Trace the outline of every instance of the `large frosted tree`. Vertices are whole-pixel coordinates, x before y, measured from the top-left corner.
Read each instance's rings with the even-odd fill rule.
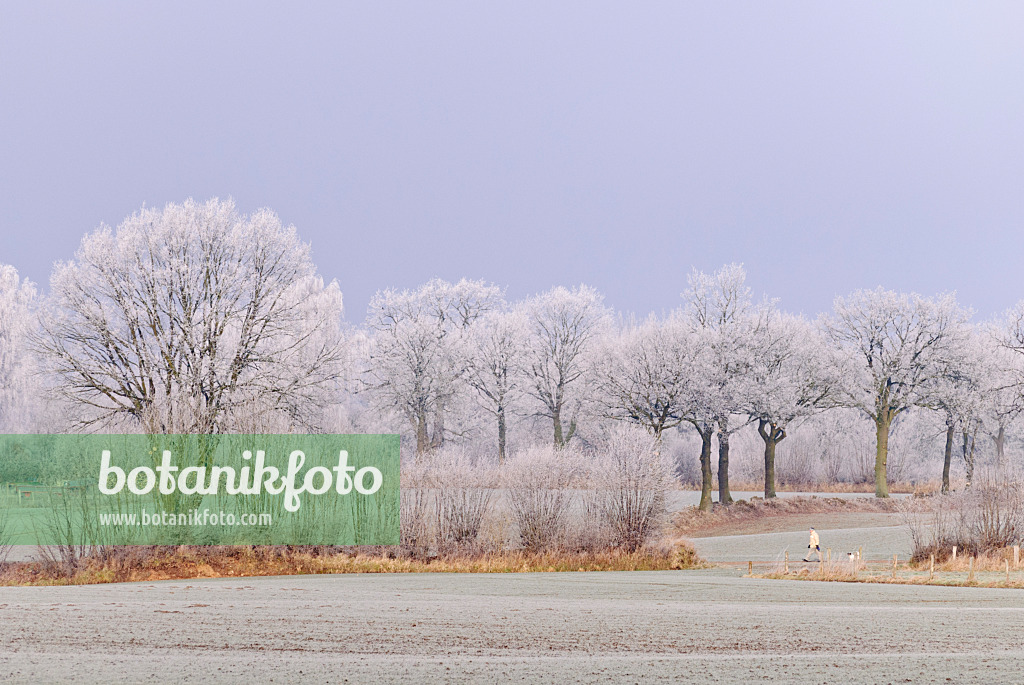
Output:
[[[470,366],[470,349],[467,338],[470,329],[479,318],[500,307],[501,289],[480,281],[463,280],[453,284],[437,278],[415,290],[388,290],[377,293],[371,301],[367,325],[371,332],[366,382],[376,408],[395,412],[409,422],[414,434],[417,455],[443,446],[447,433],[447,419]]]
[[[753,344],[758,319],[752,300],[752,291],[746,284],[746,274],[742,265],[730,263],[711,275],[694,270],[689,277],[689,289],[683,293],[692,325],[699,334],[709,356],[704,366],[704,382],[708,385],[706,410],[709,418],[716,426],[719,446],[718,476],[719,502],[727,504],[732,501],[729,485],[729,441],[732,434],[744,425],[744,420],[736,421],[736,417],[743,415],[745,396],[748,390],[754,351]],[[707,423],[702,421],[702,427],[697,427],[703,438]]]
[[[554,446],[560,447],[566,444],[576,432],[578,411],[584,400],[582,388],[586,380],[590,355],[596,340],[610,323],[610,313],[604,305],[602,296],[592,288],[582,285],[572,289],[558,287],[530,299],[523,303],[530,331],[526,346],[526,372],[528,377],[526,391],[535,401],[535,414],[552,422]]]
[[[84,237],[73,261],[57,264],[51,278],[51,294],[42,324],[41,347],[64,395],[74,405],[79,422],[87,426],[139,428],[152,433],[220,433],[254,425],[254,416],[264,417],[256,426],[311,427],[343,369],[345,358],[341,326],[342,297],[336,283],[324,284],[311,259],[309,247],[269,209],[242,216],[231,201],[211,200],[140,210],[114,229],[104,226]]]
[[[820,331],[803,318],[779,312],[772,306],[764,306],[760,312],[759,323],[753,338],[755,351],[750,371],[750,382],[744,397],[750,416],[758,423],[758,432],[764,443],[764,498],[776,497],[775,461],[777,445],[786,438],[790,425],[832,405],[842,371],[838,356],[832,353]]]
[[[999,393],[994,386],[997,382],[995,348],[985,336],[973,333],[970,328],[964,344],[953,349],[942,362],[942,369],[923,387],[921,405],[940,413],[944,421],[945,435],[941,490],[943,494],[948,493],[951,487],[950,478],[952,459],[958,431],[962,440],[963,455],[969,484],[973,477],[974,440],[982,425],[982,419],[988,404],[987,396]],[[993,397],[995,407],[999,404],[998,397]]]
[[[596,389],[609,417],[641,425],[659,439],[668,429],[685,424],[691,424],[701,437],[700,467],[701,473],[701,496],[699,508],[705,511],[711,510],[714,475],[712,468],[712,443],[717,425],[717,411],[722,405],[721,386],[717,381],[717,357],[711,344],[709,330],[694,327],[687,313],[677,312],[663,320],[651,318],[638,325],[627,325],[618,335],[606,337],[595,369]]]
[[[932,298],[880,289],[860,290],[847,297],[836,298],[832,315],[823,317],[823,329],[832,342],[849,357],[851,371],[841,389],[841,402],[861,411],[874,423],[876,430],[875,483],[876,497],[888,497],[887,462],[890,432],[897,417],[915,404],[927,404],[927,393],[934,382],[945,374],[951,362],[960,356],[968,338],[968,321],[970,313],[959,306],[953,295],[947,294]]]
[[[595,366],[595,385],[606,414],[611,418],[630,422],[646,428],[653,436],[660,438],[664,432],[685,422],[692,410],[695,375],[694,360],[701,352],[685,318],[677,314],[662,320],[652,317],[639,324],[628,324],[622,330],[604,337]]]
[[[525,360],[524,342],[528,331],[527,317],[520,309],[490,311],[468,330],[465,349],[467,354],[466,381],[473,391],[478,406],[495,418],[497,430],[497,455],[499,464],[506,462],[508,419],[514,405],[522,396],[525,379]]]

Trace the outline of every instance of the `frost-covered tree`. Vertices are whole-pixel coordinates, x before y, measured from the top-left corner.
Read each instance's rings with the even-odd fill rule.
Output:
[[[735,417],[743,414],[744,402],[750,380],[750,369],[753,362],[753,341],[758,319],[752,301],[752,291],[746,284],[746,274],[742,265],[729,264],[713,274],[708,274],[694,270],[689,277],[689,289],[681,295],[687,300],[687,308],[693,327],[698,331],[711,356],[704,368],[707,373],[704,381],[711,387],[708,395],[710,418],[716,425],[719,447],[718,480],[720,502],[726,504],[732,502],[729,486],[729,437],[746,423],[734,421]]]
[[[641,425],[658,439],[669,429],[686,423],[692,425],[701,437],[700,469],[701,473],[701,492],[700,509],[707,511],[712,507],[713,472],[712,467],[712,441],[717,425],[717,410],[722,406],[721,387],[717,382],[717,357],[709,340],[711,333],[705,329],[694,328],[688,314],[679,312],[661,321],[651,318],[640,324],[628,326],[617,335],[605,338],[596,366],[595,385],[608,417]]]
[[[875,483],[876,497],[888,497],[887,462],[890,431],[898,416],[914,405],[927,403],[926,394],[934,380],[945,373],[950,361],[959,356],[967,339],[967,322],[970,314],[958,305],[953,294],[931,298],[880,289],[860,290],[847,297],[836,297],[833,315],[823,317],[823,326],[828,337],[848,355],[851,363],[850,373],[841,390],[843,404],[860,410],[874,422],[876,430]]]
[[[29,346],[29,336],[35,324],[34,308],[37,298],[35,286],[26,279],[20,279],[16,269],[8,265],[0,265],[0,432],[22,432],[32,420],[31,409],[36,398],[32,396],[31,380],[35,365]]]
[[[787,437],[787,430],[791,424],[831,405],[841,371],[838,355],[833,354],[819,330],[801,317],[778,312],[773,306],[764,306],[754,338],[755,351],[745,398],[750,416],[757,421],[759,434],[764,443],[764,495],[766,499],[775,497],[775,459],[777,445]]]
[[[994,436],[998,465],[1003,465],[1006,428],[1018,417],[1024,413],[1024,302],[1023,300],[986,329],[987,337],[997,345],[992,352],[991,361],[994,376],[986,395],[987,408],[996,432]]]
[[[446,419],[468,371],[467,332],[479,318],[500,306],[501,290],[495,286],[464,279],[454,284],[435,278],[415,291],[388,290],[377,293],[371,300],[367,325],[371,332],[367,384],[377,408],[396,412],[410,422],[415,436],[417,455],[441,447],[446,439]]]
[[[144,209],[127,218],[115,231],[104,225],[83,239],[73,261],[56,264],[51,280],[51,290],[39,342],[66,398],[77,408],[79,422],[85,426],[138,428],[153,433],[215,433],[232,431],[239,420],[251,427],[254,415],[263,416],[268,424],[310,427],[343,368],[345,355],[341,328],[342,296],[336,283],[324,284],[311,259],[309,247],[269,209],[242,216],[231,201],[213,200],[201,204],[192,200],[158,209]]]
[[[595,384],[607,415],[615,419],[627,421],[645,427],[655,438],[660,438],[664,431],[682,424],[690,413],[693,402],[694,360],[700,352],[685,318],[677,314],[661,320],[652,317],[639,324],[630,324],[616,334],[603,339],[595,370]]]
[[[996,344],[989,349],[986,382],[981,395],[984,417],[983,426],[993,441],[997,467],[1005,467],[1005,448],[1008,427],[1024,412],[1024,398],[1021,393],[1024,383],[1024,355],[1018,355]]]
[[[526,370],[528,377],[526,391],[536,402],[535,415],[552,421],[554,446],[563,447],[576,432],[578,411],[584,400],[582,389],[588,369],[588,358],[595,341],[610,323],[610,314],[604,305],[602,296],[592,288],[582,285],[571,290],[559,287],[529,299],[522,305],[528,319],[530,331],[526,346]]]
[[[958,430],[962,439],[962,451],[969,485],[974,473],[974,442],[977,432],[981,428],[986,396],[995,380],[992,354],[994,350],[983,337],[965,327],[966,338],[963,344],[952,348],[950,353],[942,361],[941,371],[922,387],[922,398],[918,404],[940,413],[944,421],[945,437],[941,490],[943,494],[950,492],[950,476],[953,452]]]
[[[478,405],[494,417],[497,423],[498,463],[504,464],[507,454],[507,422],[514,403],[522,396],[525,377],[525,365],[526,359],[524,344],[528,329],[528,321],[524,312],[518,309],[487,312],[468,332],[466,348],[467,360],[466,381],[473,390]]]
[[[695,351],[690,368],[690,404],[684,420],[696,430],[701,440],[701,449],[699,459],[701,474],[701,495],[699,505],[700,511],[711,511],[714,473],[712,467],[712,440],[718,427],[723,406],[728,406],[730,397],[721,381],[719,358],[714,348],[714,333],[706,329],[691,330]],[[721,486],[718,500],[723,503]],[[725,490],[728,494],[728,485]]]

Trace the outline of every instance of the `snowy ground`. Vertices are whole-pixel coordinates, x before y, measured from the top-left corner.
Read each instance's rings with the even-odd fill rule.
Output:
[[[1024,624],[1024,590],[835,584],[745,579],[728,569],[715,571],[485,575],[365,575],[227,579],[123,585],[0,588],[0,680],[103,682],[619,682],[778,682],[801,683],[864,682],[1018,682],[1024,650],[1018,636]]]

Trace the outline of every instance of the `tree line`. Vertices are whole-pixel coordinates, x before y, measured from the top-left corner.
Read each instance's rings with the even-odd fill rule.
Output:
[[[1007,429],[1024,408],[1024,302],[996,321],[977,324],[951,293],[928,297],[876,288],[836,298],[832,311],[812,320],[780,310],[777,300],[754,298],[742,266],[730,264],[711,274],[694,271],[686,278],[677,310],[639,320],[615,314],[591,286],[560,287],[511,303],[500,287],[483,281],[435,279],[413,290],[384,289],[374,296],[362,326],[344,322],[340,286],[319,276],[308,246],[269,209],[242,216],[230,201],[189,202],[136,212],[114,229],[104,226],[85,236],[72,261],[56,263],[45,296],[9,266],[0,266],[0,426],[5,430],[69,430],[195,433],[302,431],[365,427],[402,434],[417,456],[469,439],[486,423],[498,465],[507,460],[511,426],[527,423],[558,449],[619,421],[641,426],[658,441],[669,431],[692,431],[700,437],[701,508],[710,509],[716,480],[720,502],[729,503],[729,437],[753,424],[764,445],[764,497],[774,497],[776,448],[793,428],[814,414],[842,408],[857,410],[875,426],[875,493],[888,497],[887,457],[890,434],[902,415],[915,406],[941,414],[946,428],[942,488],[948,491],[952,453],[961,448],[972,480],[974,443],[981,431],[992,435],[998,461],[1002,461]]]

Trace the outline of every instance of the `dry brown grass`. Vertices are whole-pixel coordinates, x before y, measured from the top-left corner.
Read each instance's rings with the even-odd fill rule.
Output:
[[[1024,565],[1013,567],[1013,549],[1006,549],[975,557],[960,556],[956,559],[932,563],[930,559],[924,562],[897,563],[895,567],[887,563],[866,565],[860,562],[836,561],[825,563],[814,569],[802,568],[787,572],[779,563],[763,574],[753,574],[751,577],[790,580],[810,580],[832,582],[871,583],[949,586],[953,587],[1024,588]]]
[[[534,553],[515,551],[489,554],[449,556],[425,560],[398,557],[384,548],[357,549],[264,547],[123,547],[83,559],[73,571],[65,572],[59,567],[39,561],[6,563],[0,570],[0,585],[68,585],[201,578],[356,573],[489,573],[664,570],[700,568],[708,566],[687,541],[677,540],[670,544],[643,548],[632,553],[618,551],[569,553],[565,552]]]

